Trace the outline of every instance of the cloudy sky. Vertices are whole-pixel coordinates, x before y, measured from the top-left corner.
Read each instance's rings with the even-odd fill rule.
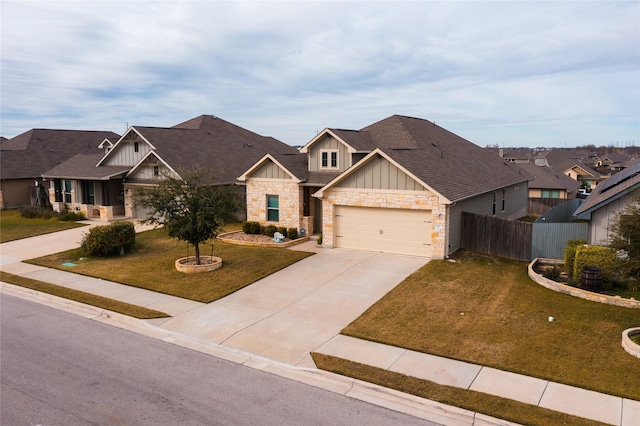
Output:
[[[1,31],[1,136],[12,137],[32,128],[110,130],[122,134],[128,125],[170,126],[202,114],[212,114],[260,134],[268,135],[292,145],[304,145],[325,127],[359,129],[394,114],[426,118],[482,146],[566,146],[640,143],[640,1],[487,2],[483,1],[446,2],[434,1],[407,2],[375,1],[343,2],[93,1],[0,1]]]

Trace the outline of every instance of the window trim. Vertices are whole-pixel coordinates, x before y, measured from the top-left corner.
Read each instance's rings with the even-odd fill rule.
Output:
[[[63,193],[63,198],[65,203],[72,203],[73,201],[72,197],[73,189],[73,184],[71,180],[63,180],[63,185],[62,189]],[[68,187],[67,185],[68,182]]]
[[[279,222],[279,195],[273,194],[267,194],[266,197],[266,221],[269,222]],[[277,206],[270,206],[269,200],[274,199],[275,199],[277,203]],[[274,220],[270,214],[271,213],[275,213],[276,216]]]
[[[335,170],[339,169],[339,149],[323,149],[319,151],[320,157],[320,169],[327,170]]]

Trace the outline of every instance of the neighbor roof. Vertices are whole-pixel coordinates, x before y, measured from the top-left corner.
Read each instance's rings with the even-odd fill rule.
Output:
[[[48,170],[60,164],[78,153],[97,153],[99,144],[103,142],[105,138],[115,141],[121,137],[113,132],[102,131],[59,130],[46,129],[33,129],[1,143],[2,152],[0,156],[0,175],[2,179],[38,178]]]
[[[637,164],[614,175],[597,186],[589,195],[584,202],[576,211],[573,215],[581,219],[589,217],[592,212],[609,203],[631,192],[640,188],[640,164]]]
[[[545,166],[538,166],[534,164],[517,164],[517,166],[521,168],[534,177],[534,179],[529,182],[529,188],[538,189],[564,189],[570,192],[576,192],[582,184],[562,173]]]
[[[120,175],[124,176],[130,169],[130,166],[106,166],[96,167],[95,165],[104,155],[102,152],[97,154],[78,154],[59,165],[43,173],[43,177],[49,178],[70,179],[101,180],[107,180]]]

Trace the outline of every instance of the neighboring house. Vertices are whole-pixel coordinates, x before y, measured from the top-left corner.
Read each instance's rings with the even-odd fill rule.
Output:
[[[32,129],[13,138],[3,140],[0,146],[0,208],[12,208],[28,205],[37,205],[36,189],[42,184],[42,174],[79,153],[99,153],[98,145],[106,139],[116,141],[120,136],[112,132],[102,131],[58,130],[48,129]]]
[[[533,155],[531,150],[527,148],[500,148],[499,151],[499,156],[505,160],[512,163],[521,164],[529,164]]]
[[[584,164],[578,163],[571,159],[569,159],[555,165],[552,168],[566,175],[580,183],[580,187],[586,189],[588,193],[595,188],[599,182],[606,178],[598,172],[589,167]]]
[[[565,163],[568,161],[577,164],[581,164],[593,169],[598,161],[596,152],[590,150],[582,149],[554,148],[545,152],[544,157],[546,164],[553,168],[557,168],[560,163]]]
[[[297,153],[296,149],[273,138],[262,136],[211,115],[203,115],[169,128],[132,126],[112,145],[106,142],[100,145],[103,152],[96,155],[78,155],[42,175],[51,180],[50,199],[56,211],[65,207],[84,212],[89,217],[98,217],[103,220],[112,220],[116,217],[145,218],[148,212],[135,201],[137,190],[154,186],[166,174],[178,177],[181,170],[191,169],[196,166],[213,170],[216,175],[214,184],[223,185],[237,184],[236,177],[267,153]]]
[[[518,166],[534,177],[529,183],[529,192],[528,197],[531,199],[562,199],[564,200],[577,198],[576,197],[581,184],[577,181],[562,173],[556,171],[548,167],[540,166],[533,164],[518,164]]]
[[[462,211],[513,219],[525,216],[529,177],[516,166],[427,120],[395,115],[359,130],[325,129],[304,146],[297,155],[266,155],[240,176],[239,180],[247,184],[247,219],[281,226],[304,228],[309,234],[322,232],[324,246],[423,256],[441,259],[460,248]]]
[[[625,162],[630,160],[630,157],[626,155],[617,153],[611,153],[599,157],[600,159],[598,166],[606,167],[612,171],[618,171],[622,169]]]
[[[609,229],[611,225],[616,219],[616,215],[622,211],[626,206],[632,202],[640,187],[640,164],[637,164],[614,175],[606,181],[601,184],[594,190],[590,194],[581,206],[575,211],[574,216],[578,219],[583,219],[589,221],[589,235],[588,242],[591,244],[608,244],[609,236]]]

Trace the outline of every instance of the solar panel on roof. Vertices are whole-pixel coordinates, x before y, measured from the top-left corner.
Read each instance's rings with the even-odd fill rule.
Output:
[[[609,178],[604,182],[598,185],[597,189],[598,189],[600,194],[619,184],[624,181],[629,179],[640,173],[640,164],[636,164],[636,165],[626,169],[616,174]]]

